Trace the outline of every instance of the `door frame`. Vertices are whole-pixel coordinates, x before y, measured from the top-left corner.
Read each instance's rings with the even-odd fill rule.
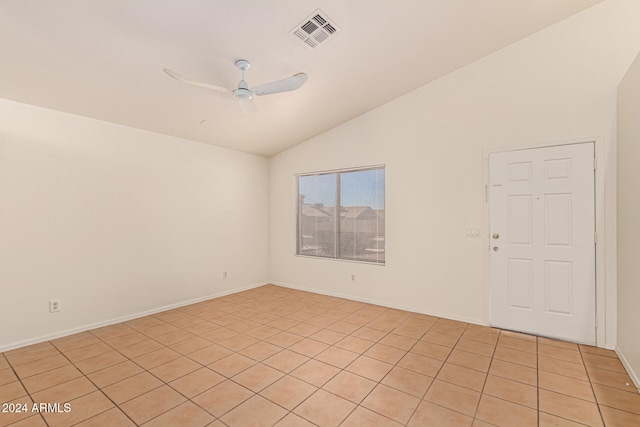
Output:
[[[615,349],[615,319],[607,316],[615,316],[616,293],[615,282],[615,271],[611,272],[613,278],[609,277],[610,286],[606,286],[607,282],[607,275],[605,251],[606,247],[606,240],[612,237],[605,235],[605,160],[604,137],[597,136],[547,142],[526,144],[521,146],[510,146],[483,150],[483,188],[485,193],[483,211],[483,230],[487,231],[482,235],[483,249],[484,317],[484,324],[490,325],[491,312],[490,299],[490,279],[489,275],[490,259],[489,254],[490,241],[489,236],[490,224],[489,183],[489,156],[493,153],[550,147],[593,142],[597,167],[595,171],[595,230],[598,237],[595,247],[595,267],[596,317],[597,321],[596,342],[597,346],[611,349]],[[615,257],[615,240],[609,245],[613,246]],[[615,176],[615,167],[609,173]],[[607,335],[612,336],[612,339],[607,340]]]

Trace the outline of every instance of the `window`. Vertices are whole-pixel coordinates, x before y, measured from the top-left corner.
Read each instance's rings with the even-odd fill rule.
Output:
[[[385,167],[366,168],[301,175],[297,176],[298,198],[297,233],[297,254],[302,255],[385,264]]]

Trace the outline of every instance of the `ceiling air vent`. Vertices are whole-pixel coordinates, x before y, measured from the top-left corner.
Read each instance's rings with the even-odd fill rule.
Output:
[[[323,12],[318,9],[293,29],[290,33],[298,38],[310,48],[314,48],[334,35],[339,29]]]

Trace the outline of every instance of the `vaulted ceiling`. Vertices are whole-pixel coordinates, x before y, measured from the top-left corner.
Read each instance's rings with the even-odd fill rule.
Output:
[[[377,0],[182,0],[168,1],[146,0],[1,0],[0,5],[0,97],[16,101],[252,153],[269,156],[323,132],[602,1],[592,0],[404,0],[396,2]],[[297,91],[254,98],[258,112],[244,115],[231,95],[181,83],[162,72],[165,66],[193,79],[235,89],[241,76],[233,63],[240,58],[252,62],[245,78],[251,87],[305,71],[310,80]],[[313,49],[289,32],[318,9],[337,26],[337,32]]]

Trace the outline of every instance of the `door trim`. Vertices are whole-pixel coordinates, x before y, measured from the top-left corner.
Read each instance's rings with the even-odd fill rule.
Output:
[[[490,325],[490,311],[489,250],[490,242],[488,230],[490,229],[490,216],[488,199],[489,171],[489,156],[493,153],[540,148],[593,142],[597,167],[595,171],[595,230],[598,236],[598,241],[595,247],[595,255],[596,317],[598,325],[596,331],[596,346],[605,348],[615,349],[615,303],[616,299],[615,278],[615,272],[610,272],[613,277],[609,277],[610,286],[606,286],[606,280],[607,276],[605,252],[607,240],[612,237],[605,235],[605,224],[604,220],[605,206],[605,162],[604,137],[596,136],[534,144],[527,144],[520,146],[512,146],[483,150],[483,188],[485,192],[483,212],[483,228],[486,232],[482,234],[483,249],[483,267],[484,311],[484,324]],[[615,169],[608,173],[615,175]],[[610,245],[615,246],[615,240]],[[607,305],[607,295],[609,300]]]

